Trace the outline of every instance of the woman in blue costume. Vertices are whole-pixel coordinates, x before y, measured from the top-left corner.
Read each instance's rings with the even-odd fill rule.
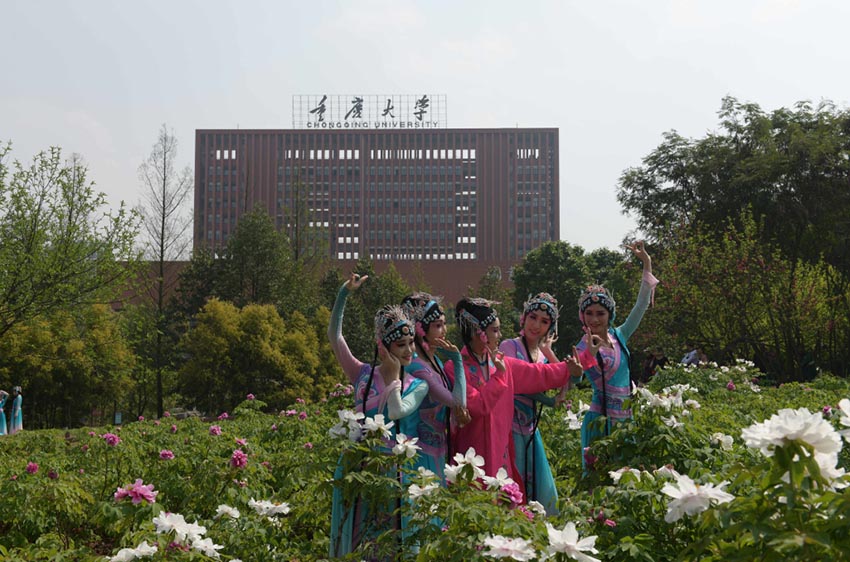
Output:
[[[586,334],[576,346],[583,366],[591,364],[595,357],[596,365],[585,369],[583,374],[589,379],[593,391],[590,410],[585,413],[581,429],[582,461],[583,470],[587,473],[587,463],[588,449],[594,440],[609,433],[613,424],[631,418],[631,410],[623,408],[623,403],[631,395],[631,382],[629,364],[630,353],[626,344],[638,326],[652,299],[653,292],[658,281],[652,274],[651,258],[646,251],[642,241],[628,247],[643,264],[642,282],[636,302],[623,324],[616,328],[612,326],[616,316],[616,303],[608,290],[599,285],[588,286],[578,300],[579,316]],[[605,417],[607,421],[594,423],[599,417]]]
[[[7,431],[6,418],[4,408],[6,401],[9,395],[6,391],[0,389],[0,436],[6,435]]]
[[[539,501],[544,507],[547,515],[558,514],[557,504],[558,498],[554,480],[538,426],[542,405],[553,407],[560,401],[543,393],[531,395],[516,395],[514,401],[513,434],[516,464],[529,500]],[[556,335],[558,315],[558,304],[556,299],[548,293],[540,293],[525,302],[520,320],[520,337],[503,341],[498,348],[506,356],[533,363],[555,363],[559,361],[550,347]]]
[[[13,394],[14,398],[10,418],[10,428],[9,435],[14,434],[23,429],[22,414],[22,391],[20,386],[15,386],[13,389]]]
[[[399,306],[385,306],[375,316],[376,348],[372,363],[363,363],[353,356],[341,332],[345,302],[349,292],[357,289],[369,277],[352,274],[340,289],[332,313],[328,333],[334,354],[355,390],[355,409],[369,419],[381,414],[406,428],[416,426],[417,409],[428,392],[428,384],[422,380],[404,376],[403,368],[411,363],[414,352],[414,325]],[[356,551],[362,544],[371,540],[387,527],[398,523],[387,513],[380,514],[378,509],[357,499],[347,502],[340,488],[335,485],[333,494],[330,555],[338,557]],[[341,461],[333,478],[339,482],[344,476],[344,469]],[[391,454],[392,442],[386,441],[380,450]],[[374,365],[379,355],[382,361],[379,366]],[[371,506],[373,513],[366,513]]]
[[[406,430],[414,431],[421,449],[415,467],[423,467],[437,474],[441,482],[445,482],[444,469],[448,460],[451,424],[465,425],[470,419],[466,405],[466,381],[460,353],[457,347],[446,340],[446,324],[440,298],[426,293],[416,293],[403,299],[402,305],[410,318],[415,322],[415,335],[416,354],[411,364],[404,369],[407,373],[428,383],[429,393],[418,409],[418,428],[404,428],[403,433],[408,434]],[[442,360],[451,360],[454,365],[453,381],[445,371]],[[407,425],[407,420],[415,416],[409,416],[403,423]]]

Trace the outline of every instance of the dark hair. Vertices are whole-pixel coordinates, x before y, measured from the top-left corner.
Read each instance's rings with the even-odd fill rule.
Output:
[[[486,330],[488,326],[498,319],[498,315],[493,307],[496,303],[480,298],[463,297],[457,304],[455,310],[456,321],[459,328],[462,340],[464,345],[468,347],[472,340],[478,333]]]

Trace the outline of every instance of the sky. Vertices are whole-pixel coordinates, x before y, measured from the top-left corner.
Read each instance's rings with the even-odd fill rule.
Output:
[[[312,94],[446,94],[448,127],[555,127],[560,130],[560,239],[587,249],[620,247],[624,237],[635,234],[635,219],[625,215],[615,196],[618,178],[660,144],[664,132],[674,130],[687,137],[700,138],[718,128],[717,111],[727,94],[770,111],[804,100],[830,100],[845,108],[850,97],[850,49],[847,42],[850,3],[845,0],[813,0],[471,1],[455,0],[261,1],[181,0],[121,2],[110,0],[0,0],[0,52],[4,53],[0,83],[0,140],[13,142],[13,158],[27,163],[40,150],[59,145],[65,154],[79,153],[89,168],[89,176],[113,207],[141,203],[138,167],[149,154],[163,123],[178,136],[180,165],[194,164],[194,129],[222,128],[273,129],[292,127],[292,96]]]

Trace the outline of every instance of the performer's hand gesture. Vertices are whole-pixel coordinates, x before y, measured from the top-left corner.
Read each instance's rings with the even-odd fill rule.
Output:
[[[383,377],[385,385],[388,385],[395,380],[399,380],[400,378],[401,364],[399,358],[387,350],[385,346],[379,344],[378,349],[381,362],[381,373]]]
[[[362,276],[353,272],[352,272],[349,277],[345,284],[345,286],[349,291],[353,291],[357,289],[361,286],[364,281],[368,279],[368,275],[364,275]]]
[[[492,354],[493,361],[498,371],[503,372],[507,371],[504,362],[504,352],[498,351]]]
[[[592,356],[596,356],[600,348],[606,347],[609,348],[614,348],[607,336],[603,337],[598,335],[592,334],[589,328],[585,327],[585,334],[584,339],[587,349]]]
[[[459,428],[464,426],[471,421],[471,416],[467,408],[459,404],[457,404],[452,407],[452,412]]]
[[[580,377],[583,373],[583,369],[580,361],[578,358],[578,351],[574,345],[572,355],[568,357],[565,361],[571,377],[576,378]],[[564,391],[565,389],[568,387],[564,387]]]
[[[455,354],[459,353],[458,347],[444,338],[435,338],[433,344],[437,351],[442,351],[450,353]]]

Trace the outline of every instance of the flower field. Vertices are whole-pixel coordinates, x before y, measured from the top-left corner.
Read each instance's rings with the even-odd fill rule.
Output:
[[[340,484],[343,498],[396,506],[410,533],[378,532],[371,551],[350,556],[353,561],[375,556],[408,560],[796,560],[850,560],[850,479],[844,474],[850,455],[843,445],[850,436],[850,384],[830,376],[777,388],[758,385],[759,372],[743,360],[734,365],[665,369],[633,398],[634,417],[582,454],[578,428],[590,391],[580,387],[569,392],[567,406],[546,411],[540,426],[559,489],[561,514],[545,518],[536,504],[522,505],[517,487],[503,473],[481,477],[479,457],[472,451],[457,455],[446,471],[448,487],[439,486],[432,475],[410,470],[416,440],[400,436],[383,441],[393,429],[386,419],[359,420],[351,410],[350,388],[341,387],[320,403],[298,401],[283,411],[267,413],[261,396],[250,396],[233,411],[211,418],[141,420],[123,426],[25,432],[0,438],[0,561],[86,560],[182,560],[301,561],[325,559],[328,548],[333,475],[339,460],[360,470],[350,471]],[[581,477],[581,454],[594,464],[592,474]],[[384,442],[386,453],[374,452]]]

